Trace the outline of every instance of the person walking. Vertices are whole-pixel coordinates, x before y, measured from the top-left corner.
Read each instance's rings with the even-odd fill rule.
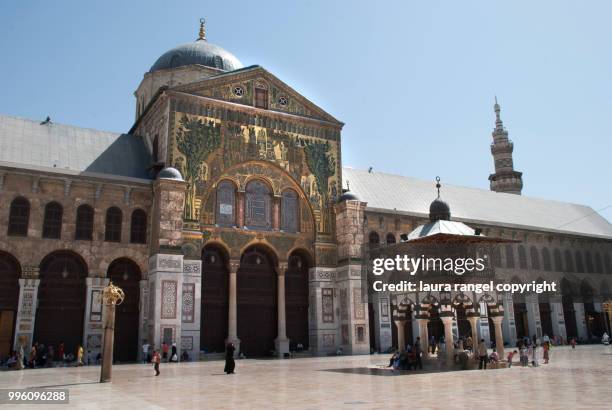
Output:
[[[510,351],[507,356],[508,369],[509,368],[511,368],[512,364],[513,357],[516,353],[517,355],[517,350],[513,350],[515,351]]]
[[[146,364],[149,360],[149,350],[150,346],[146,341],[142,346],[142,358],[143,364]]]
[[[168,357],[169,345],[164,341],[162,345],[162,357],[166,362],[168,361]]]
[[[154,350],[153,352],[152,359],[153,360],[151,360],[154,365],[155,376],[159,376],[160,372],[159,368],[161,360],[159,353],[157,350]]]
[[[422,355],[421,343],[420,342],[420,337],[417,337],[414,346],[413,350],[414,350],[416,357],[416,365],[418,365],[419,369],[422,370],[423,368],[421,355]]]
[[[76,355],[77,357],[76,366],[82,366],[84,365],[83,360],[83,356],[84,350],[82,346],[80,345],[78,345]]]
[[[178,358],[177,349],[176,343],[172,343],[171,351],[170,356],[170,362],[178,362]]]
[[[543,346],[543,354],[544,364],[548,364],[549,362],[549,356],[550,344],[549,342],[545,342]]]
[[[478,345],[479,366],[479,370],[480,369],[486,370],[487,361],[487,357],[488,351],[484,339],[481,339],[479,344]]]
[[[234,374],[235,364],[234,356],[235,348],[233,343],[228,343],[226,347],[224,372],[229,375],[230,374]]]

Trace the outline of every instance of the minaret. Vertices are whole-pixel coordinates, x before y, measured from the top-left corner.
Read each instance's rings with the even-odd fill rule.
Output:
[[[513,143],[508,138],[508,131],[503,127],[503,123],[500,116],[500,106],[495,97],[495,103],[494,108],[496,116],[496,120],[495,127],[492,133],[493,141],[491,145],[491,152],[494,159],[495,173],[489,176],[490,184],[490,188],[492,191],[516,194],[520,195],[523,187],[522,173],[514,170],[512,154],[513,152]]]

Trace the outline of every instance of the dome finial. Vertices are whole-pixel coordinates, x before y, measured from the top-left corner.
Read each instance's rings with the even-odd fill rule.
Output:
[[[440,198],[440,190],[441,186],[440,181],[440,177],[438,176],[436,176],[436,182],[437,194],[438,192],[437,198]]]
[[[197,40],[206,40],[205,25],[205,20],[204,18],[200,18],[200,25],[199,32],[199,36]]]

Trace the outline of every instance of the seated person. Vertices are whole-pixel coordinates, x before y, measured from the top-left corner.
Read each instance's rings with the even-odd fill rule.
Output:
[[[187,351],[185,349],[182,353],[181,357],[181,361],[188,361],[189,359],[189,355]]]
[[[407,356],[407,369],[410,370],[416,370],[417,368],[417,360],[416,353],[415,351],[411,349]]]
[[[393,367],[393,365],[396,359],[399,359],[399,351],[396,351],[392,356],[390,359],[389,364],[387,367]]]
[[[489,359],[489,361],[492,363],[498,363],[499,361],[499,357],[497,352],[495,351],[494,351],[490,354]]]

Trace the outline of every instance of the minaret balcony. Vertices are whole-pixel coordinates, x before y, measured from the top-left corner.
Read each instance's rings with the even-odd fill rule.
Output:
[[[498,141],[491,144],[491,152],[493,155],[503,153],[512,153],[513,151],[513,142],[509,140],[505,141]]]

